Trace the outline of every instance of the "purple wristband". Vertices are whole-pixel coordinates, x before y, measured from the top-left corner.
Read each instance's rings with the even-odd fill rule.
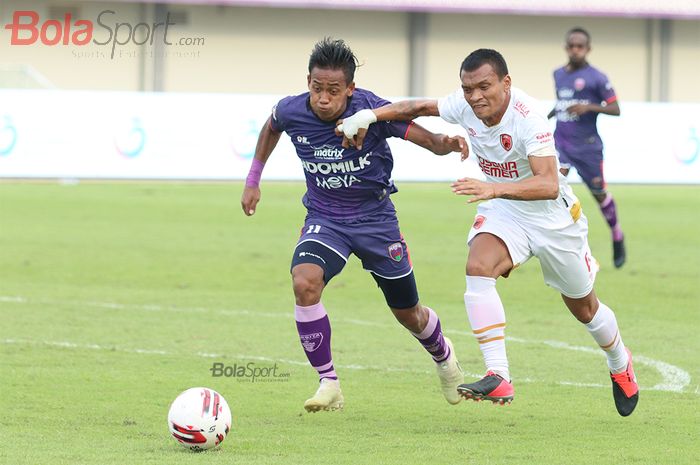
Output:
[[[246,179],[245,186],[255,188],[259,186],[260,181],[263,168],[265,164],[257,159],[253,159],[249,173]]]

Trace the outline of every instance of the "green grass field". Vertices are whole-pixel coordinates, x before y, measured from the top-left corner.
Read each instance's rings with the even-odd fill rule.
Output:
[[[303,220],[302,184],[266,183],[257,215],[246,219],[239,208],[241,184],[84,183],[76,185],[4,183],[0,187],[0,397],[1,464],[476,464],[480,465],[553,464],[697,464],[700,456],[699,432],[700,326],[700,187],[613,186],[627,238],[629,262],[621,271],[613,269],[607,228],[591,197],[577,185],[591,225],[590,246],[603,267],[595,286],[600,297],[616,311],[625,342],[633,349],[641,391],[639,407],[629,419],[615,412],[605,361],[585,329],[570,316],[556,293],[544,286],[537,261],[532,261],[498,284],[508,317],[509,354],[517,399],[508,407],[469,402],[450,407],[442,398],[431,361],[412,337],[393,320],[378,289],[355,258],[329,286],[323,298],[333,326],[334,359],[347,404],[343,412],[306,414],[301,404],[317,387],[315,371],[306,364],[295,328],[288,262]],[[479,348],[470,335],[463,305],[465,236],[476,209],[450,193],[446,184],[403,184],[394,199],[411,252],[422,301],[437,310],[467,373],[476,377],[484,371]],[[219,449],[195,455],[169,437],[166,418],[169,405],[182,389],[205,385],[224,394],[234,414],[233,431]],[[214,361],[277,367],[290,375],[287,382],[252,382],[231,378],[212,378],[209,370]]]

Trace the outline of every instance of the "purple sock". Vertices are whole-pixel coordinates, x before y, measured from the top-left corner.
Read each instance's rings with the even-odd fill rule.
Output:
[[[425,329],[420,333],[411,333],[417,338],[421,344],[431,355],[434,361],[438,363],[447,359],[450,354],[450,350],[444,339],[439,318],[433,310],[427,307],[423,307],[428,311],[429,316]]]
[[[609,192],[606,197],[600,205],[601,210],[612,231],[613,239],[615,241],[619,241],[623,239],[623,234],[618,222],[616,207],[615,201]]]
[[[307,307],[295,305],[295,316],[296,324],[302,346],[310,363],[317,371],[320,379],[326,378],[333,379],[338,379],[337,375],[334,369],[331,352],[331,328],[328,316],[322,303],[321,302]]]

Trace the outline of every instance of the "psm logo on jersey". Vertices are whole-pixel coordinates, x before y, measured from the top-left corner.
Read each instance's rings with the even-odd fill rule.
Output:
[[[486,218],[484,216],[480,215],[478,215],[475,219],[473,226],[473,228],[478,230],[483,224]]]
[[[512,147],[512,137],[508,134],[501,134],[500,137],[500,141],[502,146],[506,151],[510,151]]]
[[[586,83],[585,79],[581,78],[577,78],[574,82],[574,87],[576,91],[580,91],[584,89],[586,85]]]
[[[398,262],[402,260],[403,256],[403,251],[402,244],[400,243],[394,243],[389,246],[388,249],[389,256],[395,261]]]

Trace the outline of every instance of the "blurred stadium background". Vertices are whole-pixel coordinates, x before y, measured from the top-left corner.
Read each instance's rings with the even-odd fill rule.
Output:
[[[477,463],[483,465],[698,464],[698,440],[700,255],[700,194],[700,4],[695,0],[450,0],[227,0],[160,3],[0,0],[0,281],[0,407],[7,446],[0,448],[0,464],[154,463],[319,464]],[[301,168],[285,135],[263,173],[263,200],[254,218],[243,217],[238,203],[259,129],[280,96],[305,92],[308,56],[314,43],[326,35],[346,39],[363,65],[355,74],[358,85],[390,98],[446,95],[457,87],[459,62],[473,49],[490,46],[505,54],[515,84],[550,108],[554,96],[552,71],[566,62],[563,34],[574,25],[589,29],[592,39],[591,63],[608,74],[620,99],[623,116],[598,118],[606,149],[606,173],[619,204],[630,256],[622,270],[612,269],[608,229],[584,185],[575,185],[591,223],[590,245],[602,265],[596,290],[615,309],[634,356],[642,393],[639,410],[624,420],[614,410],[603,358],[554,292],[545,292],[538,265],[532,262],[498,285],[508,312],[510,349],[519,398],[505,411],[476,403],[450,408],[442,399],[429,362],[393,320],[373,283],[354,259],[323,296],[333,323],[334,347],[348,405],[340,415],[303,415],[302,402],[315,389],[316,375],[306,364],[294,327],[288,261],[303,218]],[[481,373],[481,356],[467,329],[462,300],[466,231],[475,209],[449,193],[446,183],[401,183],[395,199],[412,253],[422,300],[437,308],[470,377]],[[167,406],[182,389],[205,384],[222,392],[233,409],[234,430],[221,449],[202,455],[186,454],[166,433]],[[38,14],[38,22],[86,19],[95,22],[95,39],[107,45],[11,45],[13,15],[26,9]],[[394,140],[397,180],[442,181],[478,171],[455,156],[438,158]],[[211,362],[276,364],[291,376],[284,385],[210,377]],[[118,22],[138,28],[137,43],[113,44],[108,39]],[[151,45],[146,31],[169,20],[168,45],[163,45],[162,26]],[[430,128],[456,133],[462,129],[425,119]],[[228,180],[223,183],[154,182],[150,180]],[[126,43],[126,25],[116,39]],[[45,38],[55,37],[55,22]]]
[[[0,111],[0,177],[103,178],[243,179],[247,171],[257,133],[279,96],[304,92],[308,55],[314,43],[325,35],[346,39],[363,65],[356,75],[357,84],[387,98],[441,96],[457,88],[459,63],[473,48],[497,48],[507,58],[514,84],[540,100],[547,111],[554,96],[552,71],[567,61],[563,48],[565,31],[574,26],[586,27],[592,35],[591,63],[608,74],[622,105],[622,118],[599,118],[607,155],[606,174],[609,182],[697,183],[700,179],[700,92],[696,83],[700,68],[700,6],[694,0],[657,1],[530,1],[426,0],[412,1],[253,0],[183,1],[168,3],[30,1],[3,0],[0,4],[0,23],[8,25],[17,11],[30,10],[38,15],[37,30],[48,20],[63,23],[67,14],[72,18],[71,34],[77,30],[75,22],[81,18],[94,22],[94,40],[84,45],[44,45],[40,36],[32,45],[11,45],[11,28],[0,29],[0,86],[3,105]],[[459,165],[453,160],[428,160],[420,150],[404,146],[409,162],[396,165],[397,180],[447,180]],[[265,172],[266,179],[302,179],[290,144],[283,144]],[[47,27],[47,40],[56,36],[56,27]],[[437,122],[430,123],[432,129],[446,128]],[[27,30],[19,32],[19,38],[31,37]],[[166,30],[153,24],[171,22]],[[479,174],[467,164],[467,173]]]

